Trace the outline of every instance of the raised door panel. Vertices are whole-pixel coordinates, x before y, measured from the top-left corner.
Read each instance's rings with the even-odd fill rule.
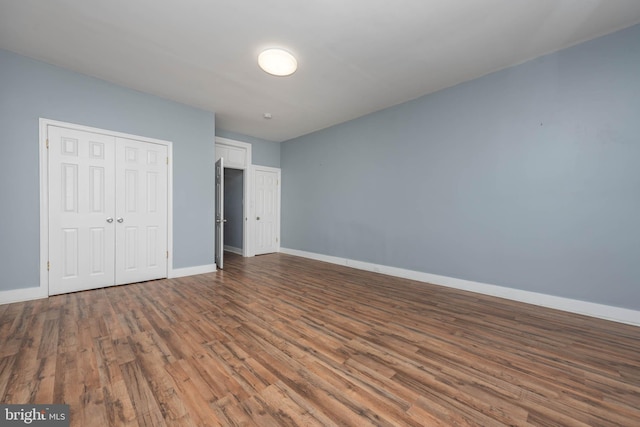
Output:
[[[228,168],[241,169],[245,169],[247,165],[246,164],[246,149],[244,148],[235,147],[217,143],[215,146],[216,158],[217,162],[220,158],[224,158],[224,167]]]
[[[115,139],[109,136],[48,125],[47,132],[49,144],[48,156],[49,208],[49,295],[89,289],[112,285],[114,278],[114,259],[113,261],[115,230],[112,220],[114,213],[114,173]]]
[[[246,150],[234,147],[229,147],[227,156],[225,159],[225,167],[240,169],[244,169],[246,167],[245,162],[245,151]]]
[[[116,138],[116,240],[118,244],[116,252],[116,285],[167,277],[167,185],[168,171],[167,146],[122,138]]]

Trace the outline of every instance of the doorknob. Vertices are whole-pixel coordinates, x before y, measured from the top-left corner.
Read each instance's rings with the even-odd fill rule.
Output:
[[[216,223],[226,223],[227,221],[227,219],[221,219],[223,220],[217,219],[216,218]]]
[[[118,217],[120,218],[117,218],[117,222],[119,223],[123,223],[124,219],[122,217]]]
[[[111,223],[113,222],[113,218],[112,217],[108,217],[106,220],[106,222]]]
[[[260,219],[259,215],[256,219],[256,220],[260,220]]]

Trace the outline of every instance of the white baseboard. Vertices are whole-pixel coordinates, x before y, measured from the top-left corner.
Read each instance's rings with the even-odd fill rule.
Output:
[[[0,305],[3,304],[39,299],[48,297],[48,293],[47,290],[39,286],[40,287],[35,287],[19,289],[4,291],[0,291]]]
[[[0,305],[17,302],[39,299],[48,297],[48,292],[46,287],[39,286],[41,287],[36,287],[2,291],[0,291]],[[169,270],[168,278],[175,278],[214,272],[216,271],[216,264],[209,264],[211,265],[206,265]]]
[[[448,287],[522,302],[608,320],[632,325],[640,326],[640,311],[577,300],[483,283],[437,275],[343,258],[286,248],[281,248],[282,253],[293,255],[354,268]]]
[[[240,255],[243,255],[243,250],[239,248],[231,246],[225,245],[224,246],[224,250],[226,251]]]
[[[205,265],[183,268],[173,269],[169,272],[168,278],[173,278],[184,277],[194,275],[210,273],[218,271],[215,264],[211,264]]]

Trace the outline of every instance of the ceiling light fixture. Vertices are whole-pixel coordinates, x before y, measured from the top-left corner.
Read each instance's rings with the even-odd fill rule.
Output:
[[[261,69],[270,74],[277,76],[287,76],[293,74],[297,68],[297,61],[293,55],[283,49],[274,48],[263,51],[258,57],[258,63]]]

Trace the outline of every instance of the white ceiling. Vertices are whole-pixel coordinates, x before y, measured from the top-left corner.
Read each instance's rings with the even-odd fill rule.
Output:
[[[221,0],[0,0],[0,47],[131,88],[216,112],[216,127],[273,141],[282,141],[364,115],[640,22],[640,0]],[[262,72],[255,61],[259,52],[268,47],[284,47],[296,56],[300,67],[292,77],[275,77]],[[272,113],[272,120],[263,119],[264,112]]]

